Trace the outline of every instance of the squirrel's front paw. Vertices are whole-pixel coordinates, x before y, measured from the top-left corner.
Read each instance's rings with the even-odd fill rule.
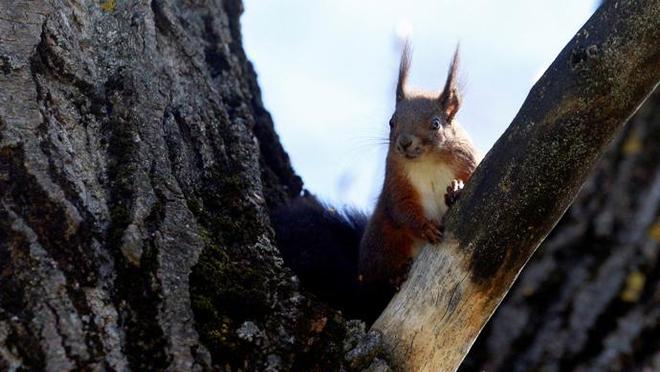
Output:
[[[445,195],[445,204],[450,207],[457,201],[461,194],[464,185],[463,181],[458,179],[454,179],[451,183],[446,189],[447,193]]]
[[[442,240],[443,236],[443,230],[444,230],[443,226],[432,221],[428,219],[422,228],[422,237],[431,243],[438,243]]]

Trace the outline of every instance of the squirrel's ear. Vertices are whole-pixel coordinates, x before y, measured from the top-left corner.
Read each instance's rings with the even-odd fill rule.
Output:
[[[401,57],[399,69],[399,73],[396,91],[396,101],[397,103],[404,99],[406,94],[406,87],[407,83],[411,57],[410,44],[409,40],[405,40],[404,46]]]
[[[447,121],[451,122],[460,108],[461,100],[458,84],[459,47],[457,46],[450,66],[445,86],[439,97],[440,104],[447,117]]]

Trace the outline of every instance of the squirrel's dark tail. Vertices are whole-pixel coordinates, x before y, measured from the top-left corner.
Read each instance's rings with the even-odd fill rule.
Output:
[[[313,195],[305,195],[292,200],[287,204],[276,209],[271,216],[276,235],[277,244],[285,262],[300,278],[302,286],[336,309],[342,310],[348,318],[362,317],[357,291],[358,261],[358,251],[361,238],[367,223],[367,216],[355,210],[337,210],[321,203]]]

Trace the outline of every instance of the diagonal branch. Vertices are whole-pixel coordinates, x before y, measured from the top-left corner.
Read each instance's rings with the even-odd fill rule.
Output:
[[[508,291],[521,269],[567,208],[601,154],[622,126],[657,84],[660,72],[660,0],[632,1],[607,1],[577,33],[533,88],[513,122],[488,154],[473,176],[461,199],[447,215],[447,237],[441,245],[426,247],[415,262],[408,280],[372,327],[381,331],[394,363],[402,370],[452,371],[457,368],[482,328]]]

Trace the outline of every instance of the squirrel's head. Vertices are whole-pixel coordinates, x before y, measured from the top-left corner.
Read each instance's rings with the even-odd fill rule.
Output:
[[[423,91],[410,91],[407,87],[408,74],[410,66],[410,47],[406,42],[401,59],[396,94],[396,106],[395,111],[390,120],[389,150],[391,155],[406,159],[416,159],[427,155],[440,154],[457,134],[457,130],[454,118],[460,106],[461,99],[459,94],[457,81],[458,57],[458,46],[454,54],[444,88],[440,93],[435,93]]]

